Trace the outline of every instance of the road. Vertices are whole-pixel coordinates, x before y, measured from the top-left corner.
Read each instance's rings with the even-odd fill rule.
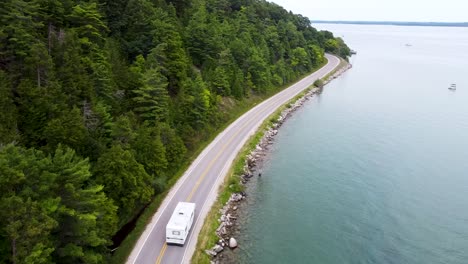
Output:
[[[197,237],[207,214],[216,199],[218,189],[237,154],[250,136],[254,134],[263,121],[279,107],[287,102],[303,90],[312,85],[315,80],[323,77],[337,67],[340,62],[338,58],[327,54],[328,63],[322,68],[258,105],[239,118],[215,138],[213,142],[201,153],[171,190],[137,242],[135,247],[127,260],[127,264],[154,264],[167,263],[171,264],[184,263],[189,263],[197,242]],[[194,224],[184,247],[167,246],[165,242],[165,227],[176,205],[179,201],[184,201],[196,203],[196,210]]]

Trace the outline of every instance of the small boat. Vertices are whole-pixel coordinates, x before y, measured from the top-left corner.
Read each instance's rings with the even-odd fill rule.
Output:
[[[447,89],[452,90],[456,90],[456,84],[451,84],[451,86]]]

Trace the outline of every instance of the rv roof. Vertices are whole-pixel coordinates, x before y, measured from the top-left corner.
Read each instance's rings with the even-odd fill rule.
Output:
[[[195,208],[195,204],[193,203],[179,202],[176,207],[167,225],[167,228],[176,229],[185,229],[190,219],[191,215]]]

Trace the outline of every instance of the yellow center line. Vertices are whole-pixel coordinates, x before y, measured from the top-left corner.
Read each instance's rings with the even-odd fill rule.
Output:
[[[165,242],[162,248],[156,261],[156,264],[160,264],[163,258],[165,252],[167,248],[167,244]]]
[[[189,203],[192,198],[192,197],[207,174],[208,172],[214,164],[218,159],[228,144],[224,144],[222,149],[219,151],[215,157],[209,164],[202,173],[202,175],[197,181],[195,185],[192,189],[191,192],[186,200],[188,201]]]
[[[204,179],[208,173],[208,172],[214,164],[219,158],[223,152],[234,139],[245,127],[253,121],[253,119],[251,119],[242,126],[235,134],[230,137],[227,143],[223,144],[223,146],[220,151],[219,150],[217,154],[215,157],[208,165],[202,173],[201,177],[198,179],[187,199],[189,203],[191,199],[201,183]],[[254,117],[256,117],[256,116],[261,113],[257,113]]]
[[[209,164],[202,173],[202,174],[195,184],[186,200],[189,202],[193,197],[193,196],[197,189],[208,173],[208,172],[214,164],[219,158],[223,152],[227,147],[242,130],[249,124],[254,121],[257,116],[269,110],[267,106],[265,109],[263,109],[255,114],[253,118],[252,118],[241,127],[235,134],[231,136],[227,143],[224,144],[220,151],[219,150],[217,154],[215,157]],[[162,248],[156,261],[156,264],[160,264],[164,256],[165,252],[167,248],[167,244],[165,242]],[[283,98],[281,96],[274,101],[279,101]]]
[[[187,200],[188,203],[192,199],[194,194],[198,188],[201,183],[204,179],[208,173],[208,172],[221,155],[223,152],[227,147],[242,130],[248,125],[255,120],[256,117],[267,110],[267,109],[262,110],[264,111],[260,111],[254,115],[254,117],[249,120],[250,121],[245,122],[243,126],[233,135],[229,138],[228,142],[224,144],[220,151],[219,150],[217,154],[215,157],[208,165],[202,173],[202,174],[199,179],[198,179],[191,192],[186,200]]]
[[[217,154],[214,159],[210,162],[206,169],[203,171],[201,176],[197,181],[195,185],[192,189],[186,201],[190,201],[201,183],[208,173],[208,172],[221,155],[223,152],[227,147],[242,130],[249,124],[253,121],[254,121],[256,117],[262,113],[267,111],[269,109],[267,108],[255,114],[253,118],[252,118],[241,127],[235,134],[231,136],[227,143],[224,144],[222,148]],[[156,264],[160,264],[164,256],[165,252],[167,248],[167,244],[165,242],[164,245],[160,252],[158,257],[156,261]]]
[[[252,119],[251,119],[247,122],[232,136],[230,138],[227,143],[224,144],[222,148],[217,154],[215,157],[208,165],[202,173],[201,177],[197,180],[196,184],[195,184],[186,200],[187,200],[188,203],[192,199],[194,194],[198,188],[199,186],[206,176],[208,172],[223,152],[227,147],[242,130],[249,124],[259,115],[264,112],[265,112],[269,109],[267,108],[266,108],[261,111],[257,112]],[[278,97],[275,101],[281,101],[279,100],[283,98]]]

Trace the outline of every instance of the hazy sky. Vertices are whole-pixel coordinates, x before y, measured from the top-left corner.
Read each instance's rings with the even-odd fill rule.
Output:
[[[308,0],[269,0],[282,6],[286,9],[310,18],[312,20],[351,20],[374,21],[419,21],[446,22],[468,22],[468,0]]]

